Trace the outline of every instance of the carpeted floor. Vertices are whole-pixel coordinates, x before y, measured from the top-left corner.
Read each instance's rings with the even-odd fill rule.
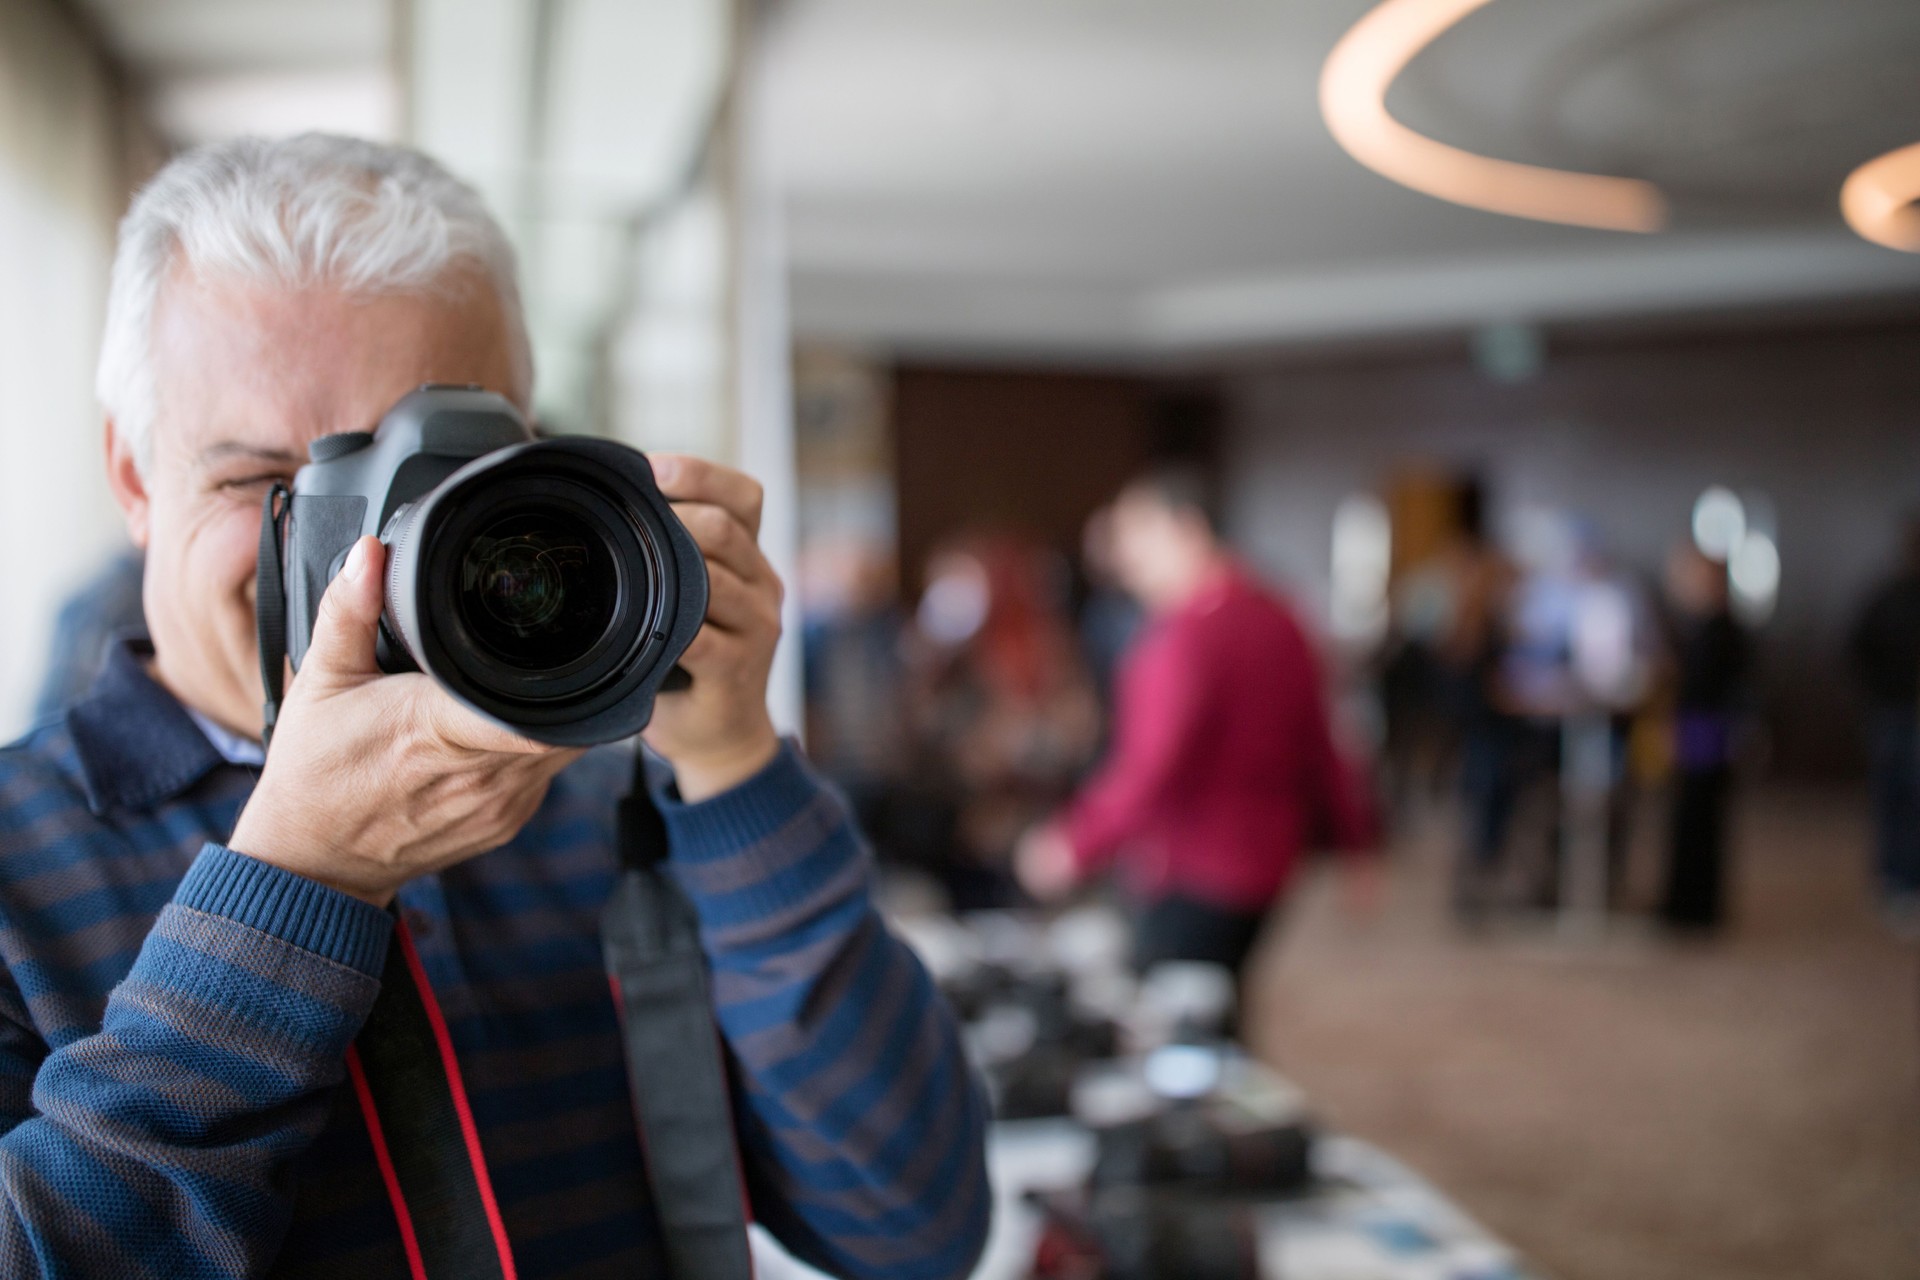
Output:
[[[1464,938],[1443,911],[1448,824],[1436,817],[1395,849],[1386,904],[1371,921],[1351,916],[1325,875],[1306,885],[1260,959],[1251,999],[1250,1036],[1256,1048],[1303,1085],[1332,1122],[1380,1143],[1430,1176],[1552,1280],[1906,1280],[1920,1276],[1920,948],[1895,944],[1880,931],[1866,897],[1864,804],[1854,796],[1795,793],[1747,796],[1741,804],[1735,926],[1722,942],[1678,945],[1637,930],[1578,945],[1535,925]],[[1651,867],[1636,865],[1633,885],[1643,899]]]

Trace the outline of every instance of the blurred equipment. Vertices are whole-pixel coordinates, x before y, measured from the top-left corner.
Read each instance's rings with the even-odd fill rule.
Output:
[[[965,1023],[967,1039],[995,1094],[997,1119],[988,1143],[997,1198],[993,1234],[974,1280],[1501,1280],[1528,1280],[1513,1254],[1412,1173],[1366,1144],[1322,1130],[1300,1090],[1222,1035],[1232,1007],[1232,978],[1212,965],[1167,964],[1138,981],[1128,969],[1124,918],[1104,907],[1078,907],[1051,919],[1025,912],[908,915],[889,921],[917,950]]]

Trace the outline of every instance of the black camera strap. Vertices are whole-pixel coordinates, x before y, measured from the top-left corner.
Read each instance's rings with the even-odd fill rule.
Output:
[[[602,916],[602,948],[620,1017],[628,1077],[652,1195],[661,1226],[671,1275],[678,1280],[750,1280],[753,1273],[747,1238],[749,1212],[734,1123],[726,1056],[715,1020],[695,912],[664,869],[669,843],[664,821],[647,786],[645,753],[637,747],[633,785],[619,807],[620,877]]]
[[[636,745],[633,784],[618,806],[619,879],[601,917],[603,954],[618,1014],[635,1116],[672,1280],[752,1280],[747,1199],[735,1130],[726,1057],[714,1016],[695,912],[665,871],[668,832],[647,784],[645,753]],[[348,1072],[398,1224],[413,1280],[516,1280],[514,1262],[444,1018],[405,924],[397,920],[379,995],[348,1057]],[[262,742],[268,746],[283,696],[286,636],[283,544],[290,492],[277,484],[265,499],[256,585],[257,623],[265,703]]]
[[[291,506],[291,490],[286,486],[275,482],[264,499],[256,575],[256,626],[263,691],[263,723],[261,736],[263,749],[269,746],[284,694],[284,672],[287,653],[287,617],[284,557],[284,537]]]

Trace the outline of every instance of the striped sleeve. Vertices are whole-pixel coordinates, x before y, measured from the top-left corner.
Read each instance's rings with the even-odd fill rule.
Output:
[[[10,1277],[239,1277],[263,1274],[278,1251],[292,1213],[291,1165],[323,1128],[330,1090],[344,1075],[344,1053],[373,1004],[390,931],[387,913],[308,880],[210,843],[205,847],[148,934],[128,975],[110,994],[100,1029],[37,1059],[38,1039],[24,1023],[31,975],[14,972],[0,1014],[0,1076],[32,1078],[29,1107],[10,1089],[0,1139],[0,1273]]]
[[[700,915],[721,1031],[739,1069],[741,1138],[756,1215],[794,1254],[830,1273],[856,1280],[944,1280],[968,1275],[984,1242],[990,1203],[984,1165],[985,1099],[969,1071],[951,1012],[912,953],[886,930],[869,900],[867,854],[841,797],[819,781],[790,744],[760,775],[725,795],[691,806],[662,797],[675,872]]]

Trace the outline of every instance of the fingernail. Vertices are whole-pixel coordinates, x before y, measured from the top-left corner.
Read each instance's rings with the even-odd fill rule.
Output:
[[[366,545],[364,539],[355,543],[342,570],[342,576],[351,581],[357,580],[364,571],[367,559]]]
[[[663,485],[671,483],[677,477],[678,465],[674,459],[661,457],[652,460],[653,469],[656,482]]]

